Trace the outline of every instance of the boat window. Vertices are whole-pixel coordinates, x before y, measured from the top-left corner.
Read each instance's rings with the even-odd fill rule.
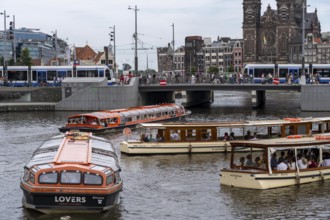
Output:
[[[60,182],[63,184],[80,184],[81,182],[81,172],[77,171],[64,171],[62,172],[61,173],[61,178]]]
[[[211,140],[211,136],[212,134],[211,129],[205,129],[201,130],[201,136],[202,140]]]
[[[35,181],[35,176],[33,172],[30,172],[29,175],[29,181],[33,183],[34,185]]]
[[[28,181],[29,175],[29,170],[28,169],[24,169],[24,174],[23,179],[24,181]]]
[[[305,125],[299,125],[298,128],[298,133],[296,134],[303,134],[303,135],[307,134],[307,128],[306,130],[307,126]]]
[[[102,176],[101,176],[98,174],[88,173],[84,173],[84,184],[87,185],[102,185]]]
[[[177,141],[181,140],[181,130],[177,130],[171,129],[170,132],[170,139],[173,141]]]
[[[268,159],[266,156],[266,152],[262,150],[254,152],[249,152],[250,149],[248,148],[238,147],[240,148],[235,148],[236,151],[242,151],[244,152],[239,152],[234,154],[233,163],[233,165],[235,168],[244,169],[253,167],[261,169],[267,169]]]
[[[197,135],[196,129],[189,129],[186,131],[186,135],[185,140],[188,141],[195,141],[197,140],[196,133]]]
[[[115,172],[115,183],[117,183],[121,182],[121,178],[119,172]]]
[[[39,179],[38,182],[44,184],[56,184],[58,181],[58,173],[56,172],[49,172],[45,173],[45,172],[39,175]]]
[[[106,185],[108,185],[112,183],[113,183],[113,175],[108,175],[106,181]]]

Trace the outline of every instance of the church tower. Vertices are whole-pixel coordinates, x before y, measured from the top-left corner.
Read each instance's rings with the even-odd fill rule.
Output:
[[[258,61],[258,57],[257,52],[259,49],[258,42],[260,41],[259,36],[260,12],[261,14],[261,0],[243,0],[243,36],[244,44],[243,55],[244,63],[255,63]]]
[[[301,31],[302,13],[302,4],[305,3],[306,5],[306,0],[295,0],[291,1],[287,0],[277,0],[277,14],[278,20],[277,18],[276,35],[276,60],[280,63],[286,63],[289,59],[288,54],[290,53],[289,48],[289,43],[294,39],[298,39]]]

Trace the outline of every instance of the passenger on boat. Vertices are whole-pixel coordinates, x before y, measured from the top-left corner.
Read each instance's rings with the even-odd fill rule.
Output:
[[[324,153],[324,158],[322,163],[321,166],[330,166],[330,154],[327,152]]]
[[[295,157],[290,157],[288,160],[288,165],[287,163],[289,170],[295,170],[296,168]]]
[[[149,140],[147,136],[148,135],[142,134],[141,137],[141,141],[145,142],[149,142]]]
[[[230,140],[230,138],[227,131],[226,133],[225,131],[224,135],[223,140],[228,141]]]
[[[281,155],[278,159],[278,164],[282,162],[283,160],[284,162],[285,156],[285,152],[283,151],[281,151]]]
[[[179,140],[179,133],[178,135],[177,131],[173,131],[175,132],[172,132],[170,136],[171,136],[171,140]]]
[[[240,166],[244,166],[245,164],[245,157],[241,157],[240,160]]]
[[[149,142],[155,142],[155,140],[152,135],[151,133],[149,136]]]
[[[258,140],[257,133],[258,132],[254,132],[254,134],[252,138],[250,139],[253,140]]]
[[[245,140],[250,140],[251,138],[251,132],[249,131],[247,131],[247,133],[244,137]]]
[[[307,165],[308,163],[308,168],[317,168],[318,166],[318,165],[315,160],[314,157],[310,156],[309,155],[308,160]]]
[[[306,169],[307,167],[307,159],[305,158],[300,154],[297,155],[298,159],[297,164],[299,168],[300,169]]]
[[[280,170],[287,170],[288,168],[287,162],[289,161],[283,159],[277,166],[277,170],[279,171]]]
[[[235,132],[231,132],[229,138],[229,140],[235,140],[236,139],[234,133]]]
[[[278,162],[277,158],[275,157],[277,156],[276,153],[273,153],[271,160],[271,168],[273,169],[277,168]]]
[[[254,162],[253,163],[251,154],[248,154],[246,157],[247,161],[246,159],[245,166],[254,167],[256,166]]]
[[[156,136],[156,141],[159,142],[163,142],[164,141],[163,137],[158,134]]]
[[[256,167],[261,167],[262,163],[261,159],[258,155],[255,159],[255,163]]]

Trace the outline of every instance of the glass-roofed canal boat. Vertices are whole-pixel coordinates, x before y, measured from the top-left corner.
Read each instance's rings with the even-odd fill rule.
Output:
[[[24,167],[24,175],[21,179],[20,187],[23,191],[23,206],[29,209],[33,209],[46,214],[58,213],[87,212],[99,212],[110,209],[113,205],[119,203],[119,193],[124,185],[120,175],[121,170],[116,153],[110,142],[102,138],[93,136],[91,133],[77,132],[66,132],[65,134],[56,136],[44,142],[36,149],[31,158]]]

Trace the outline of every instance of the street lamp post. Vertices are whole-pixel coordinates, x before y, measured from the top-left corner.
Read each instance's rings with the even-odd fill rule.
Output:
[[[114,30],[110,33],[110,44],[111,44],[112,39],[114,43],[114,58],[113,62],[114,62],[113,64],[114,68],[114,72],[116,75],[116,38],[115,25],[112,25],[114,26],[109,28]]]
[[[134,35],[135,43],[135,73],[137,76],[138,72],[138,62],[137,47],[137,11],[139,10],[135,4],[135,8],[132,8],[130,5],[128,8],[129,10],[133,10],[135,13],[135,31]]]
[[[4,41],[3,48],[3,68],[4,78],[7,79],[7,74],[6,53],[5,47],[7,43],[6,25],[6,18],[11,16],[7,15],[6,14],[6,10],[3,11],[5,12],[1,12],[0,15],[4,15],[4,30],[3,37]]]
[[[306,7],[305,3],[302,3],[302,71],[300,81],[301,86],[306,84],[305,67],[305,11]]]

